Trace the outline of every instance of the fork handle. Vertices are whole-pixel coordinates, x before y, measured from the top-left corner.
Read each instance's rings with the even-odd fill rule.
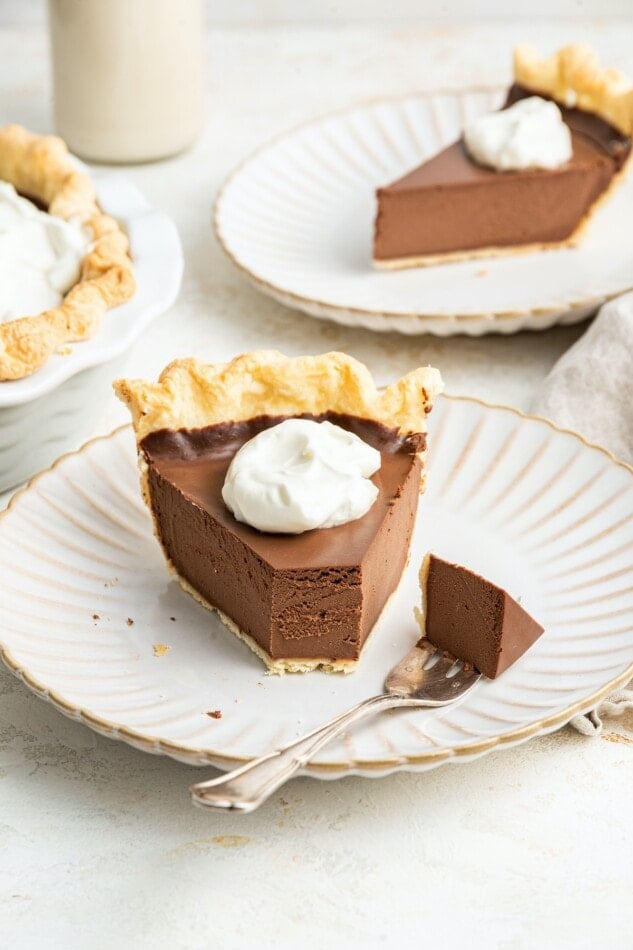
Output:
[[[204,782],[194,784],[190,789],[194,804],[205,807],[239,810],[245,812],[254,810],[304,766],[319,750],[354,722],[383,710],[408,704],[400,697],[382,693],[358,704],[334,718],[324,725],[280,749],[264,755],[226,774]]]

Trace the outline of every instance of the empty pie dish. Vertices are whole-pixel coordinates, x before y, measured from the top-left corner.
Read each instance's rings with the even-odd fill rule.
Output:
[[[128,235],[137,289],[131,298],[104,315],[97,333],[93,337],[63,347],[31,376],[0,382],[0,491],[13,487],[41,469],[89,433],[100,399],[108,393],[111,380],[122,370],[127,353],[152,319],[170,307],[178,295],[183,269],[182,247],[175,225],[168,216],[153,209],[135,186],[106,171],[92,174],[100,208],[118,221]]]

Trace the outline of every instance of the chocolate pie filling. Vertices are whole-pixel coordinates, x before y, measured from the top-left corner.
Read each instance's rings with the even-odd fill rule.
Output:
[[[221,490],[229,464],[239,448],[259,432],[280,422],[286,417],[263,416],[243,422],[229,422],[194,430],[163,430],[149,434],[140,444],[148,464],[149,488],[160,540],[175,568],[207,602],[227,615],[273,659],[296,658],[358,659],[363,644],[389,596],[398,584],[407,556],[420,490],[421,463],[416,454],[424,448],[425,435],[405,437],[376,422],[329,412],[321,416],[302,415],[298,417],[330,421],[355,433],[381,452],[381,469],[372,477],[380,492],[375,504],[362,518],[338,527],[308,531],[300,535],[266,534],[236,520],[222,501]]]
[[[374,259],[385,261],[445,254],[489,248],[555,243],[567,240],[630,155],[631,141],[597,115],[558,105],[571,132],[573,152],[571,160],[558,168],[500,172],[479,165],[470,158],[461,139],[395,182],[377,191],[378,203],[374,249]],[[535,93],[515,84],[511,87],[504,108]]]
[[[479,575],[459,565],[445,561],[431,554],[427,556],[424,589],[425,635],[434,645],[458,658],[471,663],[487,677],[496,678],[529,649],[543,632],[543,628],[505,591]]]

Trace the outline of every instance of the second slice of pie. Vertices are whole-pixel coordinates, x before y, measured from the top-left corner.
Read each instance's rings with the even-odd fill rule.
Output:
[[[430,367],[417,369],[382,391],[378,391],[366,367],[340,352],[314,357],[287,358],[272,350],[245,354],[227,364],[205,365],[193,360],[179,360],[167,367],[156,384],[124,379],[114,384],[118,395],[131,409],[138,446],[143,492],[153,516],[155,530],[170,567],[184,588],[205,606],[216,609],[224,623],[256,652],[274,673],[306,671],[320,667],[330,671],[350,671],[357,662],[364,644],[405,567],[423,479],[427,415],[442,385],[438,371]],[[235,516],[222,496],[228,472],[237,452],[266,430],[276,430],[266,450],[251,452],[263,469],[250,474],[264,484],[269,480],[265,466],[282,469],[282,483],[266,496],[284,511],[286,483],[303,464],[313,465],[311,448],[288,460],[272,457],[281,425],[290,419],[332,424],[323,434],[333,438],[332,458],[322,459],[323,483],[314,482],[304,512],[328,505],[358,453],[374,455],[377,468],[371,477],[373,501],[363,515],[329,527],[318,527],[296,533],[261,530]],[[366,485],[361,479],[347,501],[354,507]],[[261,518],[268,519],[270,505],[261,504]],[[352,457],[336,459],[338,445]],[[244,475],[247,494],[251,487],[248,469]]]
[[[597,204],[619,180],[631,154],[631,136],[633,129],[633,86],[618,71],[601,69],[593,51],[582,43],[565,47],[547,59],[525,44],[516,48],[514,58],[514,81],[501,112],[487,115],[485,127],[477,129],[476,158],[467,147],[473,144],[473,125],[467,122],[465,135],[399,179],[377,190],[378,211],[375,224],[374,265],[390,269],[574,245]],[[566,141],[561,152],[556,158],[551,147],[558,134]]]

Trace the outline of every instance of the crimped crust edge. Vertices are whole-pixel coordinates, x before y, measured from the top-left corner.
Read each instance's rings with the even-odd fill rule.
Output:
[[[548,57],[541,56],[531,44],[523,43],[514,48],[514,77],[516,82],[529,90],[549,96],[564,106],[575,107],[598,115],[623,134],[630,137],[633,132],[633,86],[628,78],[618,70],[601,68],[597,53],[588,45],[583,43],[567,45]]]
[[[383,390],[378,390],[369,371],[363,364],[344,353],[332,352],[317,356],[287,357],[275,350],[261,350],[242,354],[226,364],[204,364],[194,359],[177,360],[168,365],[155,383],[131,379],[119,379],[114,384],[115,393],[130,409],[138,443],[153,431],[165,429],[199,428],[227,421],[242,421],[262,415],[297,415],[305,413],[319,414],[331,411],[377,421],[406,435],[426,432],[426,417],[443,386],[439,371],[431,367],[422,367],[414,370]]]

